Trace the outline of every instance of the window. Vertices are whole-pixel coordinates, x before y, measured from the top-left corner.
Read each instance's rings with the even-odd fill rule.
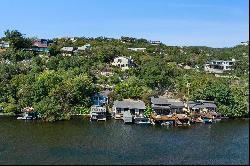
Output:
[[[118,59],[118,62],[121,63],[122,61],[122,59]]]
[[[121,113],[121,109],[119,108],[117,108],[116,112],[119,113]]]

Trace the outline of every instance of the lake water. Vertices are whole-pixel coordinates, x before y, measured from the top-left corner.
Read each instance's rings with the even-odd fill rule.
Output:
[[[46,123],[35,121],[27,122],[13,118],[0,117],[0,164],[108,164],[204,164],[249,164],[249,120],[232,120],[222,121],[212,125],[206,124],[196,124],[189,127],[173,127],[125,125],[120,121],[111,120],[106,122],[89,122],[88,120],[78,119],[53,123]]]

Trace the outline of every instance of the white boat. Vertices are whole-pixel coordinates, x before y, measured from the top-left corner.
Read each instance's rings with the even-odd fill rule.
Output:
[[[150,121],[140,121],[136,124],[143,124],[144,125],[151,124]]]
[[[161,123],[161,126],[168,126],[173,125],[169,122],[165,122]]]
[[[17,120],[23,120],[25,118],[23,117],[18,117]]]
[[[31,120],[36,119],[31,116],[24,116],[22,117],[18,117],[17,120]]]
[[[142,117],[135,117],[134,120],[135,123],[138,124],[144,125],[151,124],[149,119],[145,117],[141,116]]]

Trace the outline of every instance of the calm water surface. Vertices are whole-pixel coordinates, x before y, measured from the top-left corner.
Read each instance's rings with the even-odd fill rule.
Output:
[[[157,126],[151,126],[125,125],[121,122],[112,120],[111,121],[95,123],[80,119],[53,123],[54,124],[34,121],[28,122],[17,120],[13,118],[0,117],[0,164],[249,164],[249,120],[239,121],[241,120],[234,120],[222,121],[213,125],[197,124],[189,127],[181,128],[172,128]]]

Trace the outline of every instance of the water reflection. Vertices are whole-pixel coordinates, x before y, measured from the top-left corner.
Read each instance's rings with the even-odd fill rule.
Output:
[[[0,164],[248,164],[249,160],[249,121],[223,121],[212,125],[206,124],[198,124],[185,127],[147,126],[129,125],[125,125],[120,121],[109,121],[99,123],[78,119],[50,124],[36,121],[31,122],[17,121],[13,119],[4,118],[0,118]]]

